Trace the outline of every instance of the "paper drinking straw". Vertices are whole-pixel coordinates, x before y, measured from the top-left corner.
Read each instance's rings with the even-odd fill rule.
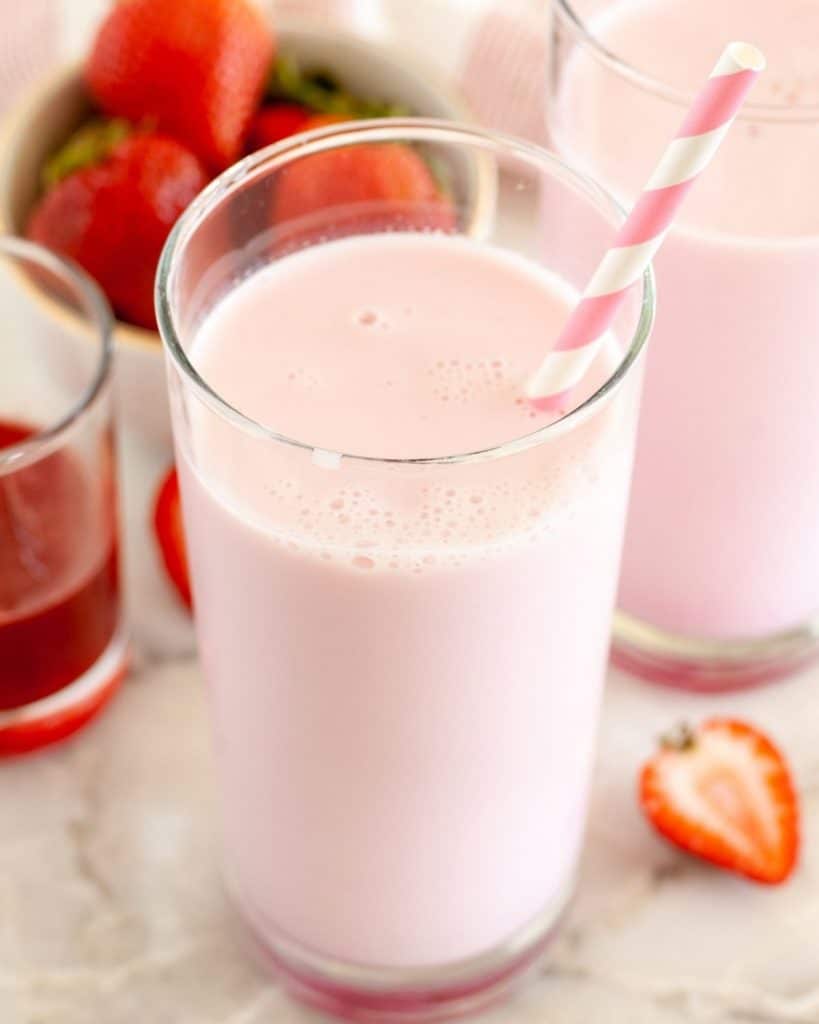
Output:
[[[755,46],[734,41],[726,47],[704,87],[693,103],[677,135],[670,143],[636,204],[618,232],[613,245],[605,255],[549,354],[527,384],[526,394],[537,408],[559,408],[569,393],[583,378],[629,289],[642,275],[661,244],[690,188],[714,156],[755,80],[766,64],[763,54]]]

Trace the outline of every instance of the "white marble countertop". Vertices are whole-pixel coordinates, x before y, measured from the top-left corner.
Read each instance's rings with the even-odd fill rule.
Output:
[[[516,999],[482,1018],[483,1024],[685,1024],[689,1022],[819,1022],[819,668],[802,677],[744,695],[702,699],[653,689],[612,673],[608,688],[586,854],[577,899],[537,978]],[[301,1024],[318,1018],[291,1004],[246,955],[219,881],[209,746],[203,688],[189,625],[163,582],[148,530],[148,497],[165,457],[148,455],[133,443],[128,445],[125,477],[129,596],[133,611],[135,670],[109,710],[78,738],[50,752],[0,765],[0,1023],[9,1024]],[[797,875],[785,886],[767,890],[700,865],[658,841],[641,819],[634,796],[636,773],[656,734],[682,716],[701,718],[721,710],[748,717],[771,732],[791,757],[804,801],[804,854]]]

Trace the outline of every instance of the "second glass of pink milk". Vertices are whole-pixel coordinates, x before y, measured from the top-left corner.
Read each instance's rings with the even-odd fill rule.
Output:
[[[769,64],[711,166],[696,186],[656,260],[660,308],[642,412],[616,625],[615,659],[651,680],[702,690],[734,688],[776,678],[816,655],[819,635],[819,432],[815,428],[819,375],[819,89],[819,5],[796,0],[685,0],[556,0],[550,130],[559,151],[605,184],[627,206],[634,201],[656,156],[678,127],[694,92],[727,39],[745,38],[763,48]]]
[[[336,127],[274,147],[226,172],[191,207],[172,234],[160,268],[157,305],[165,344],[201,658],[211,696],[229,886],[262,954],[298,997],[342,1017],[420,1020],[477,1008],[503,991],[539,954],[572,893],[582,838],[628,493],[644,346],[654,311],[650,274],[635,288],[571,409],[560,419],[530,410],[523,391],[621,220],[621,211],[600,189],[536,147],[457,126],[408,120]],[[350,176],[361,161],[413,167],[414,191],[386,199],[342,178],[314,187],[328,167]]]

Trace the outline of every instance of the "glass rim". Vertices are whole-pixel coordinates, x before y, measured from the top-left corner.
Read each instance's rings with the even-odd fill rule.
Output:
[[[504,152],[568,178],[591,201],[604,206],[619,224],[626,217],[626,211],[604,188],[544,148],[515,137],[456,122],[426,118],[391,118],[338,123],[291,137],[248,156],[218,176],[194,200],[177,221],[164,246],[157,273],[155,295],[157,318],[164,348],[174,366],[200,401],[221,417],[251,436],[340,460],[380,465],[425,465],[474,463],[526,451],[578,424],[624,380],[644,348],[652,328],[655,311],[654,271],[650,265],[641,276],[642,292],[638,320],[626,351],[616,368],[588,398],[560,418],[528,434],[482,449],[446,455],[403,458],[340,452],[280,434],[237,409],[208,384],[192,364],[177,333],[171,293],[177,256],[216,204],[240,184],[286,165],[294,156],[299,158],[342,146],[367,141],[389,142],[412,141],[482,147],[489,153],[503,148]]]
[[[622,76],[644,89],[654,93],[685,109],[690,105],[696,94],[694,90],[679,89],[643,71],[608,48],[589,27],[589,19],[582,16],[576,9],[576,0],[556,0],[556,10],[565,17],[581,40],[593,50],[601,61]],[[787,106],[771,103],[759,103],[752,101],[745,103],[737,116],[738,121],[812,122],[819,119],[819,104],[796,104]],[[719,54],[713,54],[715,60]]]
[[[80,301],[83,314],[94,334],[94,340],[100,344],[95,373],[65,414],[51,424],[35,430],[31,435],[16,443],[0,449],[0,468],[6,468],[13,464],[26,464],[54,449],[57,443],[85,414],[95,402],[109,379],[113,362],[113,340],[114,318],[109,304],[100,287],[80,266],[37,243],[7,234],[0,234],[0,258],[7,257],[15,264],[15,270],[21,270],[20,265],[26,263],[38,265],[69,286]]]

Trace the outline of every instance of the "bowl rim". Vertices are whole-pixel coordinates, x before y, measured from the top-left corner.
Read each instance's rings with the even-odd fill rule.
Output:
[[[21,237],[19,224],[15,223],[10,198],[11,187],[19,157],[19,148],[24,141],[30,120],[44,108],[54,95],[81,81],[83,76],[83,61],[75,59],[63,62],[35,81],[8,110],[0,123],[0,233]],[[283,19],[276,22],[277,40],[286,48],[289,35],[337,41],[353,50],[362,52],[375,50],[385,62],[400,66],[427,89],[440,97],[442,108],[448,108],[447,118],[469,124],[475,124],[475,115],[467,102],[434,66],[411,48],[403,48],[392,42],[369,38],[348,30],[327,30],[308,19]],[[162,345],[158,330],[143,328],[114,317],[113,331],[117,343],[162,357]],[[24,275],[19,274],[21,284],[42,303],[49,306],[54,315],[59,318],[70,315]],[[488,186],[486,173],[478,172],[478,188],[485,191]]]

